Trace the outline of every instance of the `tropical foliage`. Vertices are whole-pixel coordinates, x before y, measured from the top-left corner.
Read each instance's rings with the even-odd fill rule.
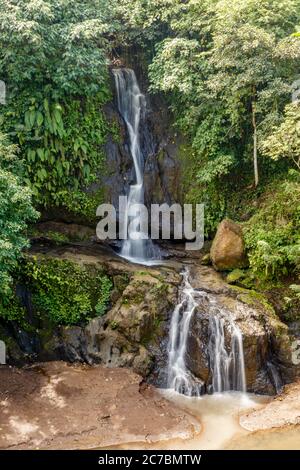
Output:
[[[74,193],[95,179],[97,172],[101,171],[101,164],[103,157],[102,147],[107,134],[108,127],[102,111],[102,106],[110,97],[110,93],[107,68],[109,52],[112,46],[111,38],[118,29],[117,22],[112,21],[111,10],[113,3],[101,0],[75,2],[60,0],[9,1],[0,0],[0,75],[7,85],[8,93],[8,104],[2,114],[3,129],[12,136],[21,147],[26,163],[27,182],[32,188],[37,202],[44,205],[63,204],[66,196],[71,189]]]
[[[299,83],[300,57],[300,8],[298,0],[125,0],[0,0],[0,79],[6,83],[6,105],[0,104],[0,308],[11,299],[12,279],[23,249],[27,245],[26,226],[38,216],[34,206],[42,211],[58,206],[92,218],[103,195],[103,188],[99,188],[94,201],[86,190],[107,171],[104,147],[110,133],[116,135],[118,131],[106,117],[105,106],[112,98],[109,64],[118,62],[130,53],[149,80],[149,92],[163,94],[174,116],[174,125],[184,137],[180,151],[183,169],[185,202],[206,203],[206,236],[211,237],[221,219],[226,215],[244,223],[251,267],[255,275],[276,278],[287,274],[297,276],[299,272],[299,173],[300,169],[299,102],[295,84]],[[74,323],[105,312],[111,287],[109,279],[101,278],[102,291],[97,299],[80,287],[87,274],[72,271],[77,288],[65,285],[64,277],[71,266],[33,264],[26,272],[35,293],[36,306],[56,323]],[[61,298],[60,289],[67,287],[71,303],[60,309]],[[40,278],[39,286],[35,284],[33,272]],[[62,273],[60,280],[55,278],[55,269]]]
[[[16,266],[22,250],[28,243],[24,232],[28,222],[36,219],[38,214],[32,206],[31,195],[30,189],[23,184],[21,175],[22,173],[22,167],[21,163],[18,159],[18,149],[9,143],[6,137],[0,134],[0,302],[8,299],[11,294],[12,282],[12,274]]]

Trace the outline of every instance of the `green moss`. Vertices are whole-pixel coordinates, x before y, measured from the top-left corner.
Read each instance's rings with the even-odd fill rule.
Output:
[[[242,279],[244,279],[245,275],[244,271],[240,269],[235,269],[229,273],[226,278],[226,282],[230,283],[228,284],[233,284]]]
[[[226,277],[226,281],[230,284],[235,284],[241,287],[248,289],[254,289],[254,291],[257,287],[257,280],[252,271],[248,269],[243,270],[241,269],[235,269],[229,273]]]
[[[65,244],[70,242],[68,236],[62,233],[53,231],[45,232],[42,233],[35,229],[32,229],[29,234],[30,238],[33,238],[44,237],[50,240],[54,243],[52,244],[58,245]]]
[[[201,259],[201,265],[207,266],[212,264],[211,257],[210,258],[210,253],[208,253],[204,255]]]
[[[265,310],[272,316],[277,317],[277,316],[273,307],[268,301],[264,295],[254,290],[249,290],[236,286],[231,286],[231,289],[238,293],[238,300],[250,306],[251,307],[257,308],[261,307]]]
[[[97,269],[93,267],[82,266],[67,260],[40,258],[29,258],[24,263],[22,271],[23,282],[32,293],[32,300],[38,315],[42,318],[50,320],[53,324],[73,325],[89,319],[97,315],[103,315],[106,311],[110,300],[110,296],[113,285],[112,281],[101,269]]]
[[[150,292],[155,295],[160,296],[168,292],[168,286],[166,283],[160,282],[156,284],[151,288]]]
[[[162,336],[160,334],[160,330],[163,320],[160,316],[155,316],[157,317],[154,317],[152,326],[145,335],[141,339],[141,344],[146,347],[151,343],[156,343],[158,338],[158,337]]]
[[[114,276],[113,279],[114,287],[118,293],[118,294],[122,294],[128,284],[130,279],[129,278],[128,274],[124,273],[126,274],[119,274]]]
[[[132,303],[133,304],[138,304],[143,302],[145,297],[145,292],[137,290],[131,294],[129,298],[127,298],[128,302],[128,304]]]
[[[114,321],[110,322],[110,327],[112,330],[116,330],[119,326],[119,324],[116,320],[112,320]]]

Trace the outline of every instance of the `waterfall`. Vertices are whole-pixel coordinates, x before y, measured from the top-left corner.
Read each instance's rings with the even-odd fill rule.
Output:
[[[136,204],[144,204],[144,157],[142,153],[140,142],[140,128],[141,120],[146,111],[146,101],[145,96],[141,93],[134,71],[130,69],[123,68],[113,70],[117,94],[118,109],[125,123],[128,133],[130,150],[134,165],[135,177],[135,184],[130,185],[125,216],[127,223],[127,240],[124,240],[121,252],[121,256],[132,261],[143,262],[159,256],[150,239],[144,239],[148,236],[141,231],[143,227],[141,214],[135,212]]]
[[[202,384],[198,385],[187,368],[185,363],[185,359],[190,322],[197,305],[195,298],[195,292],[188,280],[189,273],[186,269],[183,273],[183,286],[180,295],[180,302],[176,307],[173,313],[171,320],[168,353],[169,357],[168,366],[168,387],[180,393],[190,396],[194,395],[198,396],[201,394]]]
[[[230,350],[227,350],[225,345],[226,339],[225,319],[216,315],[212,315],[209,322],[209,344],[208,348],[210,363],[210,368],[212,376],[212,383],[211,388],[212,392],[220,392],[232,390],[236,390],[246,392],[246,385],[243,346],[242,335],[239,329],[231,318],[228,318],[228,327],[227,331],[231,338]]]
[[[168,354],[168,387],[180,393],[190,396],[200,396],[203,391],[203,383],[190,372],[186,365],[186,354],[191,320],[199,304],[201,297],[205,296],[209,301],[208,307],[209,321],[209,335],[207,349],[207,354],[209,362],[211,381],[207,388],[211,393],[233,390],[246,392],[246,385],[245,370],[242,333],[228,312],[224,312],[218,307],[214,298],[205,292],[197,291],[192,287],[189,281],[189,272],[187,268],[183,273],[183,281],[181,289],[179,302],[173,313],[170,326]],[[226,339],[226,334],[230,339],[230,345]]]
[[[273,362],[269,361],[267,363],[267,369],[269,373],[271,380],[272,383],[276,391],[276,394],[280,394],[282,392],[284,384],[278,369]]]

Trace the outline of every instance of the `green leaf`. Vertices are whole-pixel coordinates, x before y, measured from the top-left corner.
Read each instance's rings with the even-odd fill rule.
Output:
[[[36,121],[37,121],[37,125],[40,127],[43,123],[44,119],[43,114],[39,111],[38,110]]]
[[[46,160],[45,159],[44,149],[40,148],[38,150],[37,148],[37,153],[39,157],[40,160],[42,161]]]

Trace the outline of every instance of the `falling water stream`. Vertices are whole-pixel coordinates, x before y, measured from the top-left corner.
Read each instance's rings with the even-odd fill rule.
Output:
[[[189,274],[186,269],[183,273],[183,286],[180,295],[180,303],[176,306],[172,316],[170,328],[169,345],[168,352],[169,356],[168,367],[168,388],[172,389],[188,396],[201,396],[201,384],[197,384],[186,366],[185,359],[190,322],[197,306],[195,295],[196,293],[190,284],[188,278]]]
[[[246,385],[243,344],[241,331],[235,323],[233,318],[228,318],[228,312],[226,312],[226,317],[216,303],[213,297],[209,297],[209,337],[208,352],[212,381],[208,391],[212,392],[237,391],[246,392]],[[188,369],[186,365],[186,355],[189,332],[189,328],[192,317],[199,303],[201,296],[208,296],[206,292],[197,291],[192,287],[189,281],[189,271],[186,269],[183,273],[183,282],[180,294],[180,300],[173,313],[170,328],[168,353],[169,357],[168,366],[168,388],[188,396],[200,396],[203,390],[203,384],[194,377]],[[230,348],[226,347],[225,337],[227,331],[231,338]]]
[[[130,186],[127,203],[125,218],[127,225],[127,238],[123,243],[121,251],[121,256],[131,261],[145,264],[152,259],[157,259],[159,255],[152,242],[142,228],[149,229],[143,225],[142,214],[137,211],[137,204],[144,204],[144,156],[141,149],[140,140],[140,132],[141,120],[144,116],[146,111],[146,101],[145,96],[141,93],[134,70],[125,68],[113,69],[117,94],[118,105],[118,109],[124,120],[128,133],[130,150],[134,165],[135,177],[135,182]]]
[[[210,318],[210,327],[209,350],[210,364],[212,372],[212,392],[219,392],[228,391],[232,390],[246,392],[246,384],[244,358],[242,334],[240,330],[235,323],[233,319],[227,317],[229,333],[231,337],[231,343],[229,352],[226,348],[225,341],[225,330],[226,326],[225,319],[213,313]],[[212,306],[214,309],[214,302]],[[222,313],[217,310],[219,314]]]

